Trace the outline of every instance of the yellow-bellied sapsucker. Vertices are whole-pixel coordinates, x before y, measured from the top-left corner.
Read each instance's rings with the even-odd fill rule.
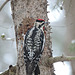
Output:
[[[25,34],[24,47],[24,59],[26,67],[26,74],[28,75],[32,75],[34,72],[34,75],[36,75],[40,74],[40,72],[38,64],[40,58],[43,52],[45,40],[44,33],[45,26],[43,25],[45,25],[45,21],[42,19],[37,19],[36,22],[35,22],[33,27],[27,31],[26,36]]]

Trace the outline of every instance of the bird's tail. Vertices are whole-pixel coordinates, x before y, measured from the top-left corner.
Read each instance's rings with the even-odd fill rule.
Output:
[[[32,75],[34,71],[34,75],[36,75],[40,74],[40,70],[38,64],[37,65],[38,66],[34,66],[36,65],[34,62],[27,62],[26,65],[26,75]]]
[[[35,67],[34,75],[36,75],[40,74],[40,70],[38,64],[37,65],[36,69]]]
[[[34,71],[35,65],[35,63],[33,62],[27,62],[26,65],[26,75],[32,75]]]

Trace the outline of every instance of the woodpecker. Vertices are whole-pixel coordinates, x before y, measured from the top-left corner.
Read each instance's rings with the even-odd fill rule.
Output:
[[[36,22],[35,22],[33,27],[26,32],[24,43],[24,59],[26,67],[26,74],[28,75],[32,75],[34,72],[34,75],[36,75],[40,74],[40,70],[38,64],[38,63],[40,59],[44,49],[45,37],[44,35],[46,34],[44,32],[46,28],[45,27],[45,21],[42,19],[37,19]]]

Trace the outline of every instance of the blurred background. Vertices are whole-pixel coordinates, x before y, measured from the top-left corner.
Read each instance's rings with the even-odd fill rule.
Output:
[[[50,11],[50,13],[48,13],[49,21],[51,22],[50,25],[52,27],[52,31],[53,33],[51,34],[52,40],[52,44],[53,56],[58,56],[62,55],[69,56],[75,56],[75,24],[74,26],[75,22],[75,0],[48,0],[48,1],[50,5],[48,7],[48,11]],[[0,73],[1,73],[8,69],[9,65],[16,65],[17,59],[17,53],[16,46],[15,37],[14,26],[11,14],[12,14],[11,9],[10,1],[9,1],[0,12]],[[55,73],[57,75],[75,75],[75,65],[74,63],[75,61],[71,61],[73,62],[60,62],[54,63]],[[0,0],[0,7],[3,4],[5,0]],[[5,37],[6,38],[8,39],[2,39],[2,36],[4,33]]]

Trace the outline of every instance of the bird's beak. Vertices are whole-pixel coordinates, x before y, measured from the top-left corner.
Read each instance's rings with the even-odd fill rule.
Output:
[[[44,22],[44,24],[50,24],[50,22]]]

